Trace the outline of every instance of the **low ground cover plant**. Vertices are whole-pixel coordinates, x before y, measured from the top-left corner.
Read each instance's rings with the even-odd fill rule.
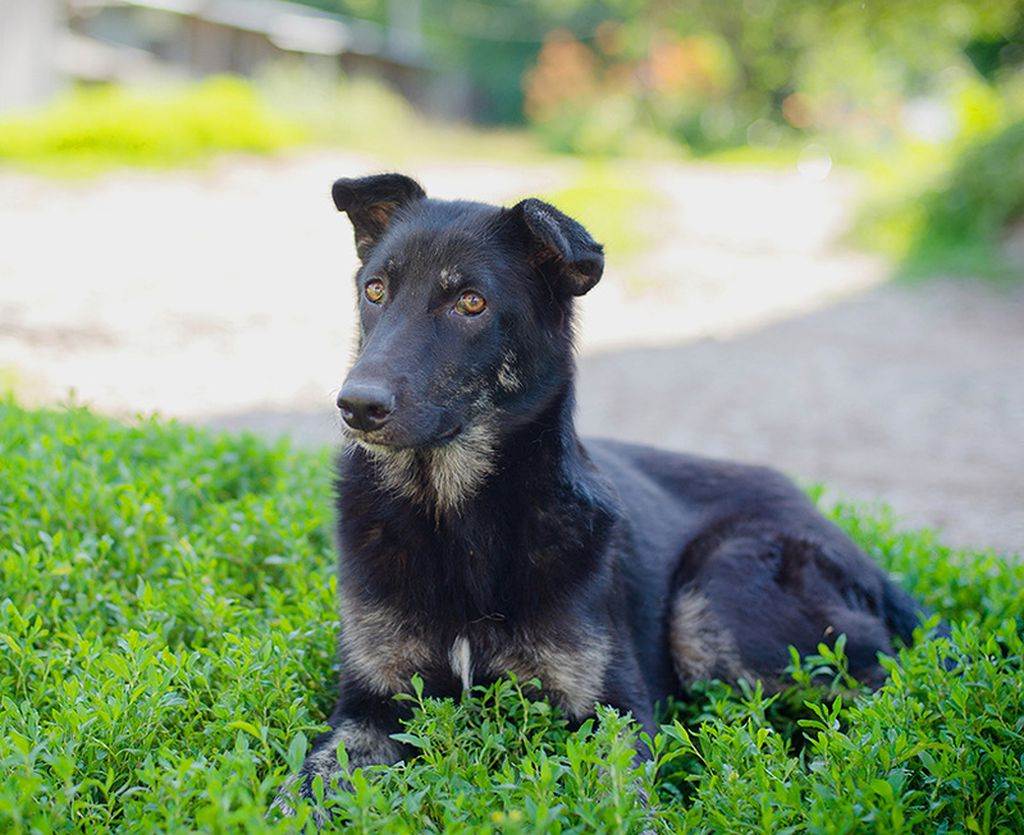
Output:
[[[426,157],[501,159],[505,162],[544,158],[542,148],[525,132],[488,130],[426,119],[385,83],[362,77],[327,78],[311,71],[284,65],[271,67],[253,81],[234,76],[215,76],[202,81],[154,86],[75,86],[40,108],[0,115],[0,164],[45,175],[86,178],[116,169],[169,169],[201,165],[217,156],[231,153],[271,155],[298,147],[339,147],[392,160]]]
[[[311,825],[306,807],[292,821],[266,817],[267,806],[331,708],[325,682],[346,672],[334,666],[335,585],[330,537],[329,457],[152,420],[122,425],[78,408],[33,411],[0,401],[0,832],[287,831]],[[362,831],[582,832],[605,831],[1013,831],[1024,817],[1024,672],[1021,668],[1024,565],[991,553],[950,551],[926,533],[900,533],[888,517],[839,505],[832,516],[918,596],[953,624],[952,642],[927,641],[901,652],[883,689],[869,695],[845,674],[842,646],[793,662],[793,685],[777,696],[710,683],[665,713],[650,767],[632,767],[632,725],[608,710],[573,734],[550,705],[529,699],[531,683],[506,680],[455,703],[412,696],[418,708],[403,737],[421,753],[405,765],[354,772],[351,793],[326,798],[337,826]]]

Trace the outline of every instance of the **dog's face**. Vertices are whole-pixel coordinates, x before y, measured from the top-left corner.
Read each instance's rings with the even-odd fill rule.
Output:
[[[357,358],[340,391],[338,403],[348,433],[358,444],[378,454],[403,450],[436,450],[450,445],[493,446],[497,437],[534,417],[552,398],[571,370],[571,300],[597,284],[603,269],[602,249],[579,224],[540,200],[526,200],[509,209],[474,203],[429,200],[416,182],[402,175],[390,174],[335,182],[332,193],[338,209],[347,213],[353,225],[361,265],[355,276],[361,326]]]

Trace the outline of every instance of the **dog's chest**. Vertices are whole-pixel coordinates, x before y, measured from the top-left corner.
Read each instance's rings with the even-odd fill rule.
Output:
[[[464,691],[511,673],[521,682],[539,679],[545,692],[571,716],[589,715],[601,692],[610,657],[610,640],[605,628],[576,621],[559,623],[557,628],[516,627],[491,619],[474,622],[455,632],[435,630],[388,607],[368,605],[355,597],[343,595],[341,612],[343,664],[371,691],[387,696],[407,690],[413,675],[421,675],[439,693]]]
[[[564,629],[555,633],[536,631],[510,635],[496,641],[492,635],[486,634],[478,641],[461,634],[454,642],[449,656],[453,673],[465,689],[475,683],[485,683],[512,672],[521,683],[539,678],[543,689],[570,717],[589,715],[600,696],[608,664],[609,644],[607,635],[601,630]]]
[[[485,684],[511,673],[522,683],[539,679],[543,690],[572,717],[581,717],[592,712],[594,704],[600,697],[609,661],[609,638],[603,631],[596,629],[564,628],[557,631],[519,630],[509,632],[489,626],[479,627],[469,626],[453,640],[447,652],[448,669],[460,689],[466,692],[476,684]]]
[[[609,639],[604,631],[596,628],[584,629],[582,624],[563,625],[557,630],[506,630],[491,624],[470,624],[449,643],[439,645],[440,672],[451,676],[451,682],[459,691],[468,692],[475,684],[487,684],[511,672],[522,683],[539,679],[544,692],[570,716],[581,717],[590,714],[600,697],[609,661]]]

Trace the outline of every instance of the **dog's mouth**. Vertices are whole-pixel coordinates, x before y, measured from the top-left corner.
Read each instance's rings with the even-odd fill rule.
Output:
[[[346,436],[361,446],[375,452],[396,452],[405,450],[412,451],[431,449],[442,447],[454,441],[463,432],[462,424],[457,424],[435,436],[421,441],[404,438],[397,436],[386,428],[374,431],[364,431],[355,429],[343,424],[343,431]]]
[[[438,446],[446,444],[454,440],[462,431],[462,426],[457,423],[454,427],[442,433],[434,442],[431,446]]]

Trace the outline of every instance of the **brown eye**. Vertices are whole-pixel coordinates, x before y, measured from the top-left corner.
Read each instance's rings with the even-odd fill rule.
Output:
[[[468,291],[462,294],[456,303],[455,308],[456,312],[465,316],[474,316],[483,312],[486,307],[486,300],[476,292]]]
[[[364,294],[369,301],[375,304],[379,304],[383,299],[385,295],[385,288],[383,282],[378,279],[374,279],[367,283],[364,289]]]

